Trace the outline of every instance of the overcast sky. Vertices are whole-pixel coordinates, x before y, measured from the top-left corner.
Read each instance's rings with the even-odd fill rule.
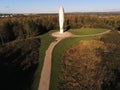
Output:
[[[89,12],[94,11],[92,12],[97,11],[120,11],[120,0],[0,0],[0,13],[57,13],[60,6],[63,6],[65,10],[65,12]]]

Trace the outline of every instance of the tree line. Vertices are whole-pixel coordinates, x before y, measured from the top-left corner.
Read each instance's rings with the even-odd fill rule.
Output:
[[[51,15],[53,14],[47,15],[48,14],[44,15],[33,15],[17,17],[0,18],[0,43],[2,44],[8,42],[12,40],[20,39],[24,39],[35,36],[48,32],[49,30],[58,29],[59,29],[59,26],[58,15],[56,14]],[[120,29],[120,15],[108,15],[86,14],[66,14],[65,17],[64,29],[67,29],[65,30],[72,28],[72,29],[84,27],[85,28],[99,28],[116,29]]]
[[[25,39],[27,38],[36,36],[47,32],[52,29],[56,29],[54,27],[56,26],[51,22],[56,20],[52,20],[55,19],[48,16],[42,17],[44,16],[40,17],[42,16],[36,17],[38,16],[32,17],[34,16],[29,16],[27,17],[21,17],[5,18],[0,18],[0,43],[3,44],[12,40],[21,39]]]

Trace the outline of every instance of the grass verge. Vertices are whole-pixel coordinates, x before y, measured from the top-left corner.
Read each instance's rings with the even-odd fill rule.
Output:
[[[77,43],[81,40],[88,40],[92,38],[90,37],[81,37],[77,38],[67,38],[62,41],[58,44],[56,45],[53,51],[53,53],[52,57],[53,55],[52,60],[51,75],[50,86],[50,90],[58,90],[59,80],[60,68],[61,60],[62,56],[66,49],[70,48],[71,46]]]
[[[50,35],[53,31],[49,32],[45,34],[41,35],[40,34],[41,44],[39,51],[40,51],[39,56],[39,60],[37,69],[34,75],[34,80],[32,85],[32,89],[30,90],[38,90],[39,83],[40,79],[41,72],[43,65],[45,54],[46,51],[52,41],[54,41],[55,38],[51,37]]]

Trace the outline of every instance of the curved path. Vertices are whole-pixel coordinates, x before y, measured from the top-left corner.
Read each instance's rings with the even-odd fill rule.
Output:
[[[112,30],[109,30],[101,33],[88,35],[73,35],[73,37],[81,37],[92,36],[96,36],[105,34],[110,32]]]
[[[58,38],[54,39],[56,40],[52,42],[46,51],[46,53],[43,66],[41,74],[40,81],[39,85],[38,90],[49,90],[50,81],[51,69],[51,64],[52,56],[52,52],[55,46],[62,40],[68,37],[80,37],[89,36],[93,36],[105,34],[110,32],[110,30],[102,33],[90,35],[73,35],[72,33],[66,32],[64,34],[60,34],[57,32],[56,32],[51,35]]]
[[[39,86],[38,90],[49,90],[50,79],[51,71],[51,65],[52,53],[53,49],[57,43],[58,44],[63,38],[64,40],[64,37],[60,38],[58,38],[53,42],[52,42],[46,51],[45,60],[44,58],[44,63],[41,74]]]

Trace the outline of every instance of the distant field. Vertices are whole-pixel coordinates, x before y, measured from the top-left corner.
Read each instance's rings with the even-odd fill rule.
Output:
[[[68,31],[74,33],[72,34],[81,35],[85,35],[96,34],[104,32],[108,30],[108,29],[95,28],[83,28],[79,29],[71,29]]]

